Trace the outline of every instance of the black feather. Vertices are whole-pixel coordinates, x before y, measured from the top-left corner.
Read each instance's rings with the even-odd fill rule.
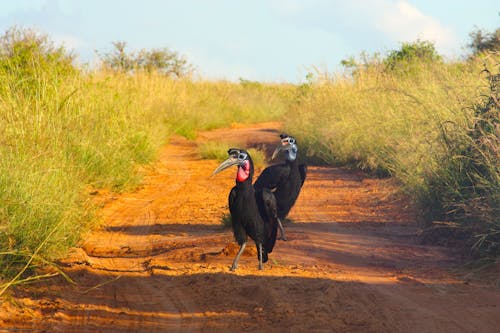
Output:
[[[272,252],[276,240],[278,220],[277,219],[277,207],[276,200],[273,193],[267,189],[255,190],[252,184],[252,180],[254,172],[253,162],[247,151],[235,149],[231,149],[227,152],[231,155],[242,152],[246,154],[250,165],[250,170],[248,178],[242,182],[237,181],[235,186],[231,189],[229,196],[229,207],[231,214],[233,233],[236,240],[240,246],[246,243],[248,236],[255,241],[260,260],[259,247],[260,243],[262,246],[262,262],[268,261],[268,253]],[[236,259],[233,269],[238,264]]]
[[[263,170],[263,171],[254,184],[255,190],[261,190],[265,188],[272,190],[276,198],[279,219],[282,220],[286,217],[295,203],[299,195],[302,186],[306,178],[307,168],[305,164],[299,164],[297,159],[292,161],[288,160],[284,163],[270,166]],[[283,139],[290,136],[281,133],[280,137]]]

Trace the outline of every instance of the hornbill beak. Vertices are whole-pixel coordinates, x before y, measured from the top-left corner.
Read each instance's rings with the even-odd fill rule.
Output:
[[[275,159],[280,152],[289,149],[291,146],[292,145],[287,142],[282,142],[281,144],[276,147],[272,155],[271,160]]]
[[[222,171],[234,165],[237,165],[241,162],[235,157],[231,156],[223,162],[213,171],[212,176],[213,176]]]

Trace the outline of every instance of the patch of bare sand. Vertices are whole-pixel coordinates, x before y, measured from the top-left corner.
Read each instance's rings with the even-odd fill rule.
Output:
[[[237,249],[230,230],[221,227],[220,218],[227,210],[227,196],[234,183],[234,175],[229,171],[210,177],[218,163],[198,158],[196,143],[211,140],[231,142],[247,147],[263,145],[270,152],[277,140],[279,123],[266,123],[201,133],[195,143],[176,136],[162,151],[159,160],[149,172],[142,187],[135,192],[108,198],[102,212],[106,224],[90,234],[79,248],[61,263],[77,284],[70,285],[61,279],[53,279],[34,286],[17,288],[0,307],[0,330],[20,332],[93,332],[258,331],[425,332],[494,332],[500,324],[500,294],[498,289],[474,283],[465,284],[446,270],[457,260],[447,249],[417,244],[415,215],[404,198],[398,196],[391,180],[372,179],[361,173],[340,168],[311,167],[300,197],[290,216],[294,223],[286,223],[288,242],[279,241],[263,271],[257,270],[256,250],[249,245],[236,273],[228,271]]]

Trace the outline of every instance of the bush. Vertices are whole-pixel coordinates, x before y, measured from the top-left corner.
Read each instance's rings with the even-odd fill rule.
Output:
[[[10,29],[3,38],[1,46],[0,67],[0,277],[16,275],[21,265],[28,263],[32,266],[52,261],[64,255],[69,247],[77,244],[82,234],[98,220],[95,214],[99,202],[90,194],[101,188],[114,191],[133,189],[140,181],[139,165],[153,160],[160,146],[172,133],[194,133],[198,130],[227,126],[234,122],[254,122],[279,118],[285,110],[280,86],[268,86],[261,90],[223,82],[194,82],[170,77],[159,72],[133,71],[128,73],[101,71],[90,74],[78,70],[72,63],[72,56],[62,48],[54,47],[49,38],[29,30]],[[29,261],[35,253],[37,261]]]
[[[460,222],[475,233],[481,235],[476,247],[490,254],[500,253],[500,106],[500,72],[492,73],[486,70],[489,86],[489,93],[483,96],[481,101],[474,104],[468,114],[467,120],[463,125],[452,122],[443,123],[440,141],[445,150],[444,157],[439,168],[428,179],[429,198],[435,211],[439,212],[443,218]]]
[[[188,76],[191,72],[192,68],[183,57],[176,52],[171,51],[167,48],[147,50],[143,49],[137,53],[125,51],[126,42],[120,41],[112,42],[114,49],[110,52],[102,54],[101,59],[105,67],[115,71],[126,73],[134,71],[145,71],[149,73],[155,71],[163,74],[169,77],[174,77],[179,78]]]
[[[381,176],[390,175],[397,179],[403,188],[428,214],[429,221],[446,219],[479,226],[475,232],[486,237],[482,244],[492,241],[493,235],[497,235],[499,210],[498,149],[499,114],[497,85],[485,85],[480,73],[484,67],[477,61],[447,64],[439,61],[433,62],[413,60],[410,71],[388,71],[384,65],[376,61],[356,68],[356,74],[351,78],[312,83],[305,95],[303,90],[297,90],[297,103],[293,105],[292,117],[285,119],[285,132],[294,133],[301,145],[301,150],[329,164],[350,165]],[[498,58],[493,55],[484,59],[490,68],[498,65]],[[496,72],[490,75],[489,83],[499,82]],[[480,99],[481,94],[488,94],[485,99]]]
[[[433,43],[429,41],[424,41],[418,40],[414,42],[404,43],[403,42],[400,50],[392,50],[387,56],[384,61],[385,66],[387,71],[396,71],[407,70],[414,64],[419,64],[419,65],[427,63],[442,62],[442,57],[437,52]]]
[[[488,52],[500,52],[500,28],[498,28],[492,33],[480,29],[476,29],[469,34],[471,41],[467,46],[472,50],[473,57]]]
[[[21,29],[14,27],[6,31],[0,38],[0,72],[4,80],[0,93],[6,94],[9,90],[17,96],[32,97],[39,90],[39,85],[48,81],[55,84],[59,84],[69,76],[77,75],[78,71],[73,65],[74,58],[72,54],[68,53],[64,47],[55,47],[46,35],[40,34],[34,30],[28,29]]]

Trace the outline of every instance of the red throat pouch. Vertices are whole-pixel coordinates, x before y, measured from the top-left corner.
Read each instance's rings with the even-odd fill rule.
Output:
[[[238,169],[236,179],[237,182],[243,182],[247,180],[249,176],[250,170],[250,164],[248,160],[246,161],[245,161],[243,165],[238,167]]]

